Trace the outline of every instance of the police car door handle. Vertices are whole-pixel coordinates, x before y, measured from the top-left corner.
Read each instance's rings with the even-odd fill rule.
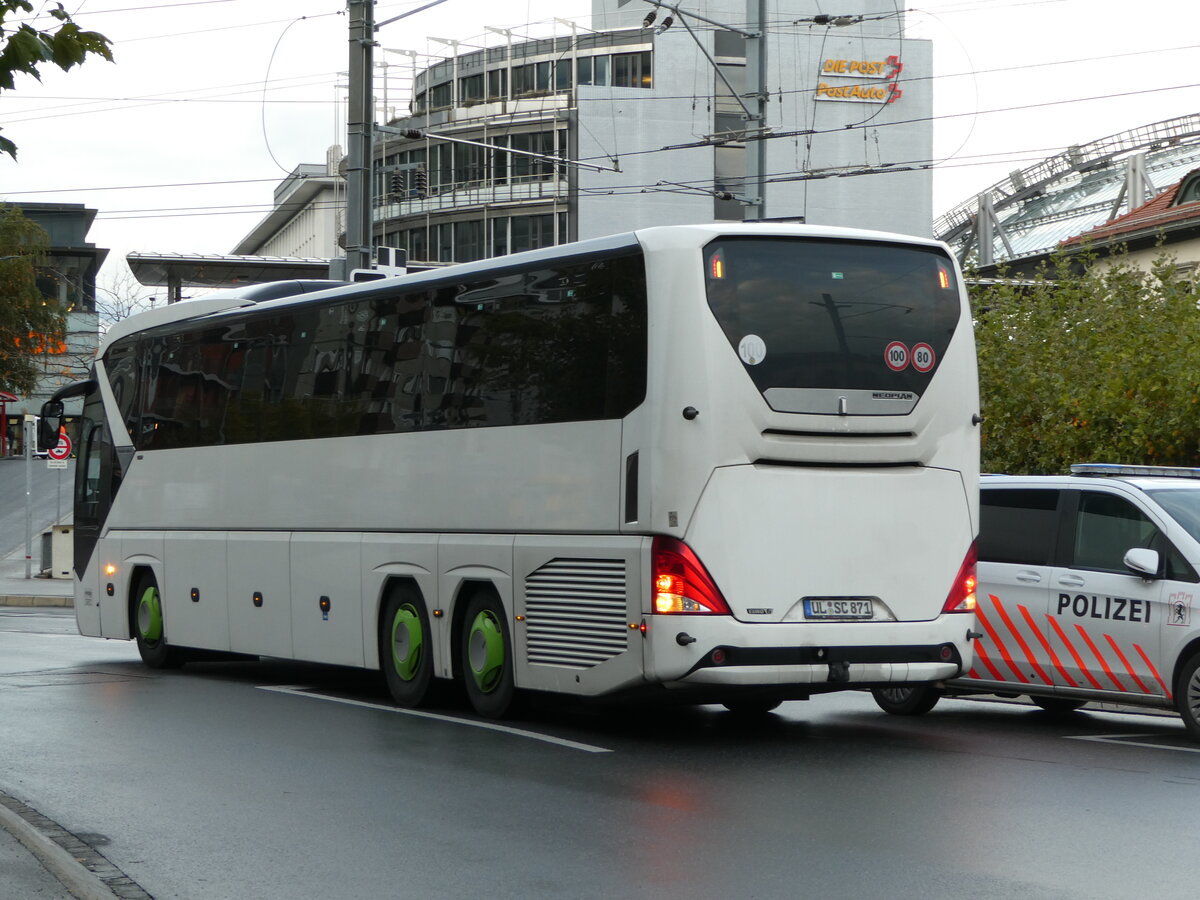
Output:
[[[1086,584],[1082,577],[1073,575],[1065,575],[1060,577],[1059,582],[1060,586],[1073,587],[1082,587]]]
[[[1041,577],[1039,573],[1035,571],[1023,571],[1017,573],[1015,577],[1017,581],[1029,584],[1036,584],[1041,582]]]

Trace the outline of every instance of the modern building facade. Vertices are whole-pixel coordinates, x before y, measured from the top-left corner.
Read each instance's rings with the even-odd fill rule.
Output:
[[[593,31],[577,25],[569,36],[523,41],[508,30],[490,29],[500,44],[470,51],[450,41],[448,57],[414,73],[410,114],[390,122],[374,141],[374,245],[404,249],[410,261],[436,263],[466,261],[655,225],[768,218],[928,235],[932,218],[929,162],[932,157],[930,43],[904,38],[904,13],[878,14],[878,5],[856,0],[840,5],[838,16],[813,16],[811,3],[774,3],[765,41],[747,41],[743,33],[758,31],[744,0],[714,0],[705,5],[704,19],[659,11],[646,23],[650,5],[593,0]],[[754,121],[759,94],[765,95],[766,129]],[[752,45],[767,48],[761,77]]]
[[[86,239],[97,212],[78,203],[12,203],[49,235],[49,247],[45,263],[38,270],[37,282],[43,296],[58,303],[66,314],[67,330],[65,342],[47,347],[41,358],[43,374],[35,393],[5,404],[5,449],[11,451],[20,447],[21,419],[26,413],[37,414],[42,404],[56,389],[84,375],[98,345],[98,322],[96,308],[96,276],[108,252]]]

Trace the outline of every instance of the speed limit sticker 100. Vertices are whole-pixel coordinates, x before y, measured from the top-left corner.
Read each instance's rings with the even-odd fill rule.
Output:
[[[893,341],[886,346],[885,351],[885,363],[891,371],[899,372],[905,369],[909,363],[909,349],[905,343],[898,341]]]

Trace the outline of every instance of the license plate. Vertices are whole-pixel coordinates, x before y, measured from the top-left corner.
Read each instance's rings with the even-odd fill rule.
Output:
[[[873,600],[869,598],[807,598],[803,600],[805,616],[809,619],[870,619],[874,617]]]

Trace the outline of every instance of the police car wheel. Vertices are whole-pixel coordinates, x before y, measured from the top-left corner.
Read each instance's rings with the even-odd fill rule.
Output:
[[[1064,714],[1078,710],[1086,704],[1086,700],[1060,697],[1031,696],[1029,699],[1037,706],[1048,713],[1057,714]]]
[[[929,685],[904,685],[902,686],[872,689],[871,693],[878,706],[887,713],[894,715],[916,716],[925,714],[934,708],[941,696],[940,691]]]
[[[1176,705],[1185,725],[1193,738],[1200,739],[1200,653],[1191,656],[1181,669],[1176,687]]]

